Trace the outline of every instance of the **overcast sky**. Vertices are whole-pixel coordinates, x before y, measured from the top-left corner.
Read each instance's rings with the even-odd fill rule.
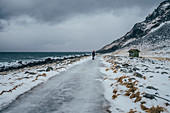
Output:
[[[97,50],[126,34],[133,26],[135,23],[143,21],[147,15],[153,11],[163,0],[0,0],[0,51],[3,52],[24,52],[22,51],[29,52],[33,51],[36,52],[42,52],[51,51],[55,52],[62,51],[88,51]]]

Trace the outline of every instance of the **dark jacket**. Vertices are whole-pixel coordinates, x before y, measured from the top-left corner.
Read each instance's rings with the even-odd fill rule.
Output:
[[[92,56],[94,57],[95,56],[95,52],[92,52]]]

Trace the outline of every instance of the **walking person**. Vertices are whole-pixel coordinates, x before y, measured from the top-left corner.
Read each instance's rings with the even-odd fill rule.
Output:
[[[92,60],[94,60],[95,55],[95,51],[93,49],[92,56]]]

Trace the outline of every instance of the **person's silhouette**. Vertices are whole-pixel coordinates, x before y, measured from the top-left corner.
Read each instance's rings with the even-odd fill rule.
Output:
[[[95,51],[93,49],[92,56],[92,60],[94,60],[95,55]]]

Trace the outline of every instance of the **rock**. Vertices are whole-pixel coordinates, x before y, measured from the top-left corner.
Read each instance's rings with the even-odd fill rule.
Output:
[[[160,69],[162,67],[155,67],[155,69]]]
[[[146,102],[144,101],[142,101],[141,104],[146,104]]]
[[[165,70],[169,70],[169,68],[165,68]]]
[[[169,74],[166,72],[161,72],[161,74]]]
[[[22,64],[22,61],[17,62],[20,64]]]
[[[121,65],[124,66],[122,67],[126,68],[130,65],[126,63]]]
[[[148,68],[143,69],[146,70],[148,70]]]
[[[150,78],[153,78],[153,76],[150,76]]]
[[[134,66],[133,71],[136,71],[140,69],[135,67]]]
[[[130,69],[129,72],[130,73],[134,72]]]
[[[149,94],[147,93],[143,95],[143,97],[151,99],[151,100],[154,99],[156,100],[155,96],[153,94]]]
[[[26,71],[25,74],[28,74],[30,72]]]
[[[117,69],[121,68],[118,64],[115,68]]]
[[[143,85],[139,85],[139,87],[145,87]]]
[[[48,72],[54,69],[52,67],[48,67],[46,70],[46,72]]]
[[[146,88],[148,89],[152,89],[157,91],[159,89],[152,86],[148,86]]]
[[[120,72],[127,73],[127,70],[125,69],[120,69]]]
[[[158,95],[160,94],[156,92],[155,94]]]
[[[47,58],[46,60],[45,58],[45,62],[51,62],[53,60],[51,58]]]
[[[134,78],[130,78],[127,80],[137,80]]]
[[[42,72],[46,70],[37,70],[38,72]]]
[[[168,77],[169,79],[170,77],[170,76]]]
[[[30,72],[29,73],[29,74],[34,75],[36,75],[38,73]]]
[[[37,75],[36,74],[38,73],[30,72],[26,71],[25,74]]]
[[[146,71],[146,72],[155,73],[154,71],[148,71],[150,70]]]
[[[134,76],[141,78],[143,77],[143,75],[137,72],[136,73],[135,71]]]

